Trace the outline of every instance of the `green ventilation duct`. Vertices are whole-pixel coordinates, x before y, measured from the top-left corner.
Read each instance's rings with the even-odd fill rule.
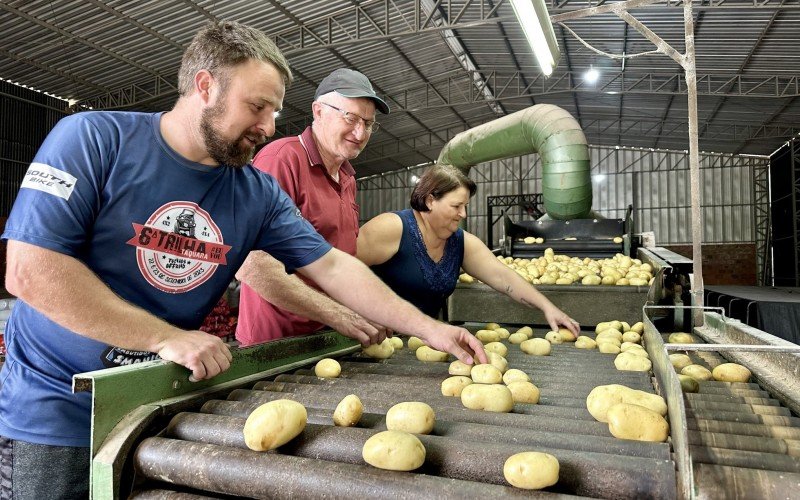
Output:
[[[543,171],[542,190],[546,214],[552,219],[567,220],[591,217],[592,194],[589,153],[586,139],[578,122],[565,110],[555,105],[539,104],[500,118],[458,134],[444,146],[436,162],[455,166],[467,173],[473,165],[494,160],[536,153],[540,155]]]

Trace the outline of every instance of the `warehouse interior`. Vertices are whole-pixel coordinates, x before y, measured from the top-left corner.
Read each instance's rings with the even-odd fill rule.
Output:
[[[534,0],[546,10],[559,51],[551,75],[542,71],[510,0],[268,0],[256,2],[235,0],[7,0],[0,5],[0,220],[5,225],[26,172],[44,138],[61,118],[88,111],[169,111],[178,97],[177,74],[183,51],[202,26],[230,19],[266,32],[286,57],[293,73],[271,141],[299,135],[311,124],[315,89],[333,69],[348,68],[362,72],[391,109],[353,163],[361,225],[383,212],[405,209],[417,181],[461,133],[537,106],[554,105],[570,115],[585,136],[592,216],[575,218],[594,222],[593,248],[645,262],[653,270],[645,286],[604,287],[599,300],[578,282],[567,286],[528,280],[581,323],[586,336],[601,335],[601,324],[642,325],[639,333],[653,366],[644,372],[621,371],[608,355],[595,351],[600,378],[661,395],[667,402],[670,434],[665,444],[619,440],[584,410],[586,393],[597,385],[590,373],[576,373],[574,388],[559,387],[552,372],[596,361],[558,341],[540,365],[501,335],[511,368],[516,362],[542,390],[540,403],[505,414],[467,415],[437,395],[448,364],[419,362],[408,348],[378,362],[363,357],[357,344],[332,332],[240,350],[229,372],[193,387],[181,366],[162,363],[76,378],[75,390],[94,390],[92,497],[119,498],[142,486],[137,498],[165,498],[168,490],[190,495],[269,496],[279,479],[250,483],[239,474],[220,472],[198,457],[222,447],[219,469],[238,469],[247,458],[240,430],[255,404],[274,400],[250,392],[286,393],[308,407],[308,425],[300,442],[290,442],[274,462],[255,457],[245,472],[264,470],[294,485],[278,497],[367,494],[418,497],[525,493],[511,488],[496,467],[467,467],[464,461],[506,460],[510,449],[557,450],[562,476],[544,492],[602,498],[748,498],[780,498],[800,481],[800,393],[797,388],[800,333],[800,73],[800,2],[796,0],[699,0],[687,2],[675,0]],[[464,226],[517,272],[547,252],[595,259],[578,230],[579,222],[542,229],[547,182],[543,157],[533,148],[524,154],[499,155],[465,166],[476,186]],[[374,431],[387,428],[383,419],[392,403],[407,400],[414,385],[436,393],[426,401],[436,408],[438,439],[422,439],[431,456],[414,479],[364,466],[359,447]],[[547,320],[483,284],[461,281],[445,307],[445,319],[475,332],[496,321],[511,331],[532,324],[536,337],[546,338]],[[744,381],[701,380],[695,393],[682,394],[671,356],[680,353],[710,370],[729,361],[750,369]],[[364,400],[365,421],[354,435],[330,424],[330,412],[345,394],[375,390]],[[696,78],[696,148],[690,142],[691,102],[686,69],[675,61],[692,50]],[[328,356],[340,359],[344,379],[315,378],[313,363]],[[225,306],[214,309],[215,321],[235,326],[236,299],[227,293]],[[204,473],[197,484],[183,471],[169,471],[165,455]],[[476,436],[491,425],[500,442],[489,445]],[[114,393],[132,385],[147,386],[122,402]],[[312,469],[304,486],[291,471],[307,465]],[[691,332],[695,346],[682,346],[673,332]],[[12,297],[0,302],[3,326],[11,313]],[[599,234],[603,220],[618,223]],[[645,34],[658,36],[658,48]],[[523,438],[509,431],[519,425]]]

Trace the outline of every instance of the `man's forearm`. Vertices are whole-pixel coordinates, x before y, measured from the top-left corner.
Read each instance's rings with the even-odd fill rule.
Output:
[[[32,245],[12,240],[8,242],[8,258],[6,284],[9,292],[17,296],[56,323],[78,334],[115,346],[132,350],[158,352],[165,341],[174,335],[179,335],[182,331],[146,311],[123,300],[112,291],[89,269],[75,258]],[[87,307],[91,309],[91,313],[87,315]]]
[[[362,263],[356,259],[340,251],[334,249],[322,258],[299,271],[307,276],[314,276],[316,281],[330,296],[369,320],[388,327],[397,332],[416,335],[424,338],[436,329],[438,322],[425,315],[412,305],[398,296],[389,288]]]

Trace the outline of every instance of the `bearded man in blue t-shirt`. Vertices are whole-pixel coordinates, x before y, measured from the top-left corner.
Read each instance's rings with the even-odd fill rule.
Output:
[[[433,321],[392,293],[358,260],[331,247],[309,224],[274,179],[249,165],[255,148],[275,132],[274,113],[280,110],[292,74],[284,57],[263,32],[228,21],[201,29],[184,54],[179,75],[179,100],[168,113],[83,112],[64,119],[51,131],[29,168],[2,237],[8,241],[6,288],[20,298],[6,328],[7,358],[0,374],[0,497],[23,498],[79,498],[88,496],[90,394],[70,392],[73,374],[160,357],[187,367],[195,380],[210,378],[229,368],[232,356],[222,340],[197,330],[251,250],[263,250],[303,275],[311,275],[326,293],[371,320],[400,332],[415,334],[436,349],[448,351],[466,362],[486,358],[480,343],[465,330]],[[255,290],[282,284],[253,282]],[[369,341],[383,340],[380,333]]]

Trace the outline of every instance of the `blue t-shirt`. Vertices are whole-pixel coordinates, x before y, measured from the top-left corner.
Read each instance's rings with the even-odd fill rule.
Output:
[[[439,262],[434,262],[429,256],[412,210],[406,209],[395,213],[402,219],[403,230],[399,247],[397,253],[384,263],[370,267],[372,271],[386,283],[396,294],[414,305],[427,315],[437,317],[446,300],[454,291],[464,256],[464,233],[460,228],[447,239],[443,255]]]
[[[289,271],[310,264],[329,251],[331,246],[317,234],[273,178],[252,168],[211,167],[186,160],[167,145],[159,130],[161,114],[122,112],[86,112],[63,118],[47,137],[27,171],[2,238],[25,242],[79,259],[120,297],[183,329],[198,329],[252,249],[263,249],[284,263]],[[0,435],[34,443],[67,446],[89,446],[90,394],[70,392],[73,374],[158,358],[155,354],[127,351],[75,334],[51,321],[23,301],[18,301],[5,329],[6,361],[0,374]],[[86,303],[85,314],[93,314],[92,304]],[[133,336],[137,327],[129,325]]]

